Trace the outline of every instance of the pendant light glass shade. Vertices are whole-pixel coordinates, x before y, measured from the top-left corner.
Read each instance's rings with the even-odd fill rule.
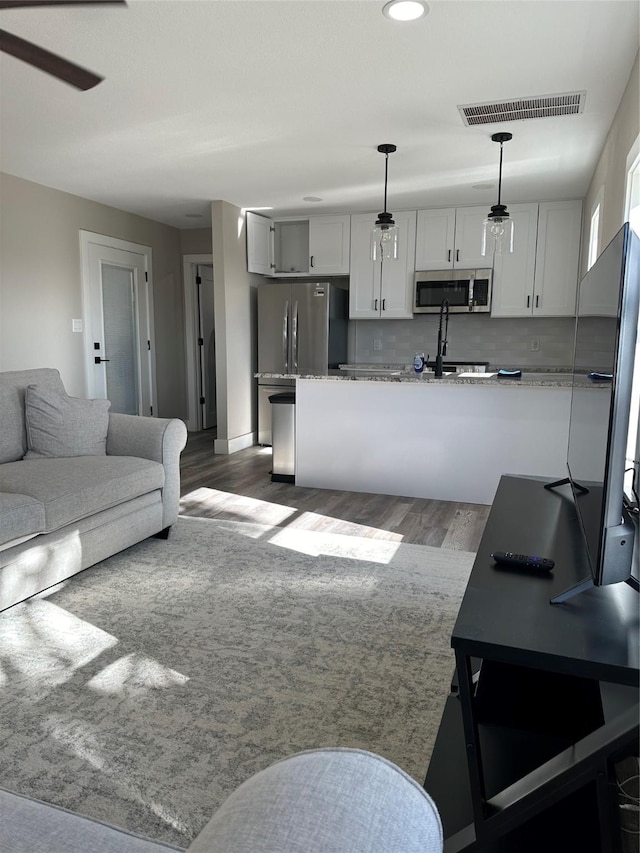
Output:
[[[501,203],[502,161],[503,155],[503,143],[512,139],[512,134],[506,132],[493,134],[491,140],[500,143],[500,151],[498,197],[498,203],[492,206],[490,211],[483,223],[483,230],[481,252],[482,256],[498,254],[512,253],[514,248],[514,223],[507,210],[506,206]]]
[[[390,213],[386,210],[387,202],[388,155],[396,151],[396,146],[392,144],[384,144],[378,146],[377,150],[385,155],[384,211],[379,214],[371,232],[371,239],[370,256],[372,261],[389,261],[398,259],[398,236],[399,230]]]
[[[394,222],[389,213],[389,220],[385,221],[377,220],[371,232],[371,261],[394,260],[398,259],[398,227]]]
[[[483,222],[482,250],[481,251],[482,256],[490,255],[493,253],[497,254],[512,253],[514,245],[514,223],[505,208],[501,205],[505,212],[495,212],[498,205],[492,207],[491,212]]]

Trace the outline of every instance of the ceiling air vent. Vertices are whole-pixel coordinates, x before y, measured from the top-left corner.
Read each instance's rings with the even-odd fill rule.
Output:
[[[507,100],[498,102],[458,106],[465,125],[469,126],[519,120],[552,117],[577,114],[583,112],[586,95],[585,91]]]

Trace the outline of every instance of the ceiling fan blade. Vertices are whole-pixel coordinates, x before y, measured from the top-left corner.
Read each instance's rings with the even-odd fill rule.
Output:
[[[81,90],[85,91],[95,86],[104,78],[42,48],[3,30],[0,30],[0,51],[5,52],[46,72]]]
[[[126,5],[126,0],[0,0],[0,10],[14,8],[53,6],[68,6],[91,5]]]

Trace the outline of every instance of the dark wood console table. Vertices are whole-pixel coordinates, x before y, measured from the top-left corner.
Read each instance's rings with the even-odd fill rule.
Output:
[[[569,486],[545,491],[542,480],[504,475],[497,492],[452,635],[456,659],[456,671],[424,785],[438,805],[445,829],[445,852],[525,853],[530,850],[614,853],[620,849],[614,766],[621,758],[638,754],[640,635],[640,595],[626,584],[590,589],[561,604],[550,604],[551,598],[584,578],[588,567]],[[497,568],[490,556],[494,550],[533,554],[555,559],[556,567],[550,575]]]

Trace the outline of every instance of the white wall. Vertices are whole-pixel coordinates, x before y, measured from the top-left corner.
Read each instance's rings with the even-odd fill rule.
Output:
[[[213,239],[214,303],[216,342],[217,421],[217,436],[214,447],[216,453],[232,453],[256,442],[256,381],[253,377],[256,367],[256,278],[247,272],[245,218],[241,209],[223,201],[215,201],[211,204]]]
[[[79,231],[83,229],[151,246],[153,254],[153,270],[158,408],[159,416],[186,417],[184,331],[179,230],[141,217],[5,174],[0,174],[1,205],[0,214],[0,369],[4,371],[46,366],[59,369],[67,391],[74,396],[84,396],[84,360],[82,335],[72,332],[72,318],[82,318],[82,304]]]
[[[582,261],[581,266],[582,274],[586,273],[590,224],[592,208],[600,192],[602,192],[602,205],[600,217],[600,236],[599,253],[604,249],[623,224],[627,156],[640,132],[640,52],[637,56],[619,106],[606,138],[602,151],[585,198],[583,210]]]

